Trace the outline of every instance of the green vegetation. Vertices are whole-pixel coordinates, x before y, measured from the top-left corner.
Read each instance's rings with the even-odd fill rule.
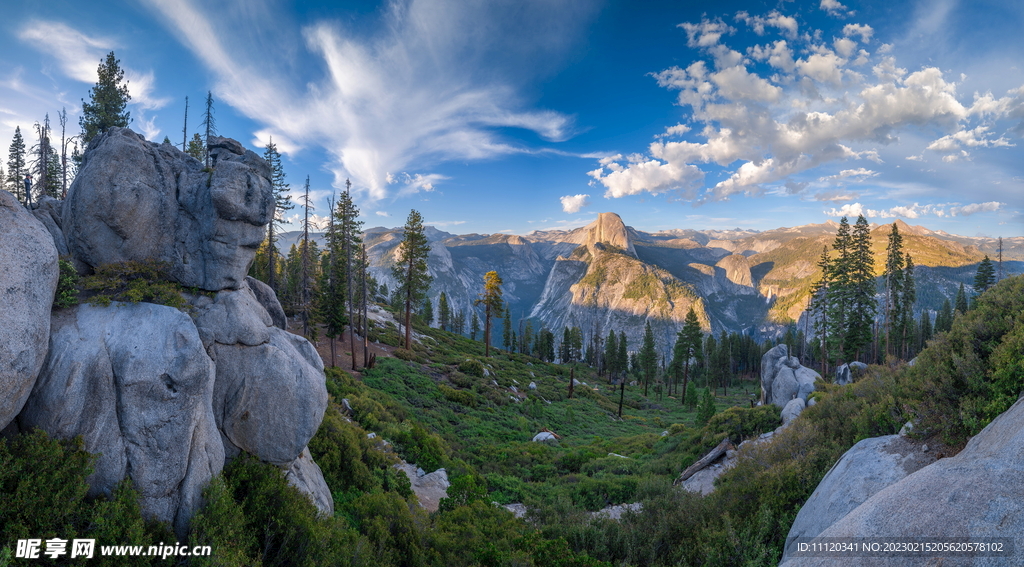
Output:
[[[232,462],[206,490],[207,503],[194,518],[189,542],[214,546],[214,561],[222,565],[643,565],[776,565],[793,518],[830,467],[857,440],[896,432],[905,421],[914,421],[917,434],[953,452],[1015,401],[1024,384],[1024,277],[1000,282],[979,297],[974,308],[954,319],[948,332],[936,335],[914,365],[873,366],[852,386],[819,385],[815,404],[768,443],[743,443],[779,426],[779,412],[775,406],[748,408],[759,386],[753,381],[733,383],[730,398],[696,386],[718,384],[717,372],[694,368],[686,387],[687,399],[656,403],[635,386],[625,388],[623,419],[616,418],[619,390],[582,363],[558,366],[522,354],[497,351],[483,361],[484,345],[456,334],[428,328],[416,329],[426,337],[400,358],[383,358],[359,378],[329,367],[326,381],[331,400],[319,432],[308,445],[332,492],[336,514],[326,519],[271,466],[244,456]],[[23,533],[38,537],[109,533],[142,541],[168,541],[167,527],[148,525],[140,518],[130,487],[121,486],[109,500],[84,498],[90,459],[75,442],[56,442],[34,432],[0,444],[0,525],[7,542]],[[679,473],[726,438],[739,447],[740,461],[717,480],[715,492],[703,498],[672,486]],[[445,467],[452,484],[438,512],[429,514],[418,507],[407,477],[392,466],[401,458],[428,471]],[[643,507],[616,520],[591,515],[606,506],[638,502]],[[527,522],[492,504],[524,503],[530,514]],[[725,337],[703,364],[717,365],[733,339]],[[555,431],[561,439],[541,443],[530,441],[539,430]],[[568,398],[570,369],[581,383]],[[622,368],[625,381],[639,376]]]
[[[169,266],[165,263],[150,261],[126,261],[102,266],[96,269],[94,274],[83,278],[81,282],[89,302],[95,305],[109,305],[112,300],[132,303],[145,302],[169,306],[188,312],[190,306],[184,295],[185,293],[198,294],[200,290],[193,288],[187,288],[171,280],[167,272]]]
[[[70,307],[78,303],[78,291],[77,287],[80,279],[74,266],[67,258],[59,258],[59,272],[57,288],[56,287],[53,306],[58,309]]]

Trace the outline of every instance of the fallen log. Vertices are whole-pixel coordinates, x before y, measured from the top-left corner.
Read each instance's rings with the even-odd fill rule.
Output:
[[[683,471],[673,483],[674,486],[678,485],[688,479],[701,470],[707,467],[733,447],[728,437],[706,455]]]

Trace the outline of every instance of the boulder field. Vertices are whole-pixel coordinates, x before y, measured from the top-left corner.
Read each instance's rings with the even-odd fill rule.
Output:
[[[0,426],[5,435],[36,427],[60,438],[83,436],[86,450],[100,455],[88,480],[92,495],[110,494],[117,483],[129,477],[139,492],[142,510],[148,517],[170,523],[183,539],[205,486],[229,460],[244,451],[275,465],[326,514],[334,514],[331,493],[306,446],[320,425],[328,400],[322,361],[310,342],[284,330],[284,313],[272,289],[246,276],[274,209],[269,167],[264,160],[232,139],[216,138],[210,142],[211,168],[167,144],[155,144],[128,129],[112,128],[92,141],[65,202],[45,198],[30,213],[5,191],[0,191],[0,330]],[[187,310],[148,303],[83,304],[59,310],[52,306],[58,278],[58,253],[66,253],[82,275],[120,261],[161,262],[188,302]]]

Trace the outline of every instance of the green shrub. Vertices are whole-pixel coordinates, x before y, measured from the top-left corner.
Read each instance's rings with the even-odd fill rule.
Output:
[[[707,430],[718,433],[727,433],[734,444],[738,444],[747,438],[776,429],[781,423],[780,411],[776,406],[770,404],[753,408],[735,407],[728,408],[722,412],[714,415],[707,420]]]
[[[72,263],[67,259],[63,257],[59,259],[59,276],[53,304],[55,308],[66,308],[78,304],[78,290],[79,276]]]
[[[89,300],[94,305],[109,305],[111,301],[120,301],[133,303],[146,302],[174,307],[185,312],[190,311],[190,306],[182,293],[199,293],[198,289],[184,287],[170,279],[168,263],[150,260],[145,261],[128,261],[104,265],[96,269],[94,274],[82,279],[83,287],[94,294]]]
[[[477,403],[477,397],[473,392],[462,390],[457,390],[440,383],[438,387],[443,396],[450,401],[469,407],[476,407]]]
[[[696,425],[705,425],[715,414],[716,410],[714,397],[709,388],[704,388],[697,407],[697,413],[695,419]]]
[[[483,364],[481,361],[473,359],[467,359],[459,364],[459,371],[471,376],[483,377],[485,369]]]

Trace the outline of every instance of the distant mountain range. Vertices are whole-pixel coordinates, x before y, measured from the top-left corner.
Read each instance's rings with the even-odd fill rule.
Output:
[[[428,226],[426,235],[433,245],[428,264],[434,282],[429,295],[435,301],[445,291],[453,308],[470,313],[487,271],[496,270],[504,281],[504,294],[516,323],[529,317],[537,328],[544,326],[558,332],[565,326],[579,326],[587,337],[595,333],[606,336],[609,329],[626,332],[632,346],[639,344],[645,322],[651,322],[661,352],[669,351],[688,309],[694,307],[706,330],[743,332],[763,337],[777,335],[789,324],[801,320],[812,283],[821,276],[816,264],[823,248],[833,242],[839,224],[832,222],[765,231],[676,229],[651,233],[628,227],[616,213],[601,213],[594,223],[569,231],[536,231],[526,235],[482,234],[454,235]],[[945,298],[953,299],[961,282],[970,290],[978,264],[986,254],[995,262],[999,245],[996,239],[953,235],[895,221],[904,239],[904,249],[915,259],[918,295],[916,311],[939,309]],[[372,272],[378,281],[394,289],[391,270],[402,235],[402,229],[377,227],[364,231]],[[1024,237],[1003,238],[1003,275],[1024,272]],[[871,236],[877,274],[881,276],[890,224],[872,226]],[[284,251],[301,238],[301,232],[282,233],[279,247]],[[312,236],[323,246],[322,232]]]

